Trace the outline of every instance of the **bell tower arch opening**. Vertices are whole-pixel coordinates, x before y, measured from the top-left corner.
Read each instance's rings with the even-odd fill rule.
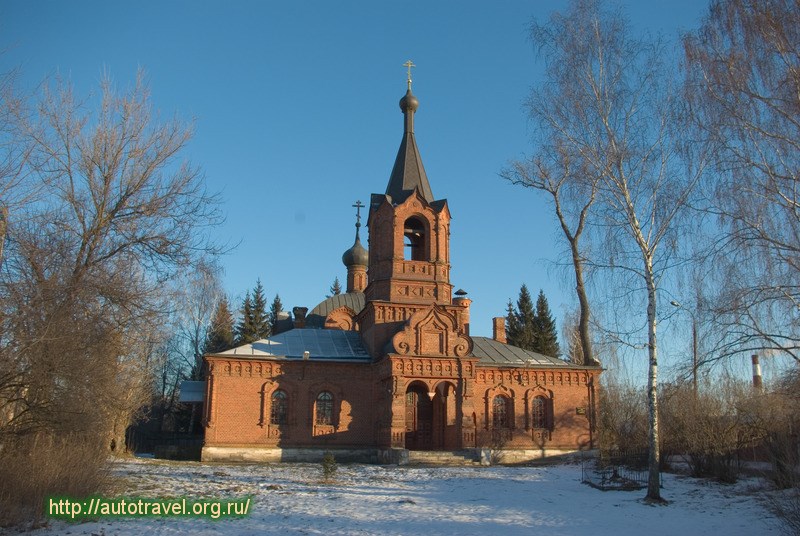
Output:
[[[421,219],[413,215],[405,221],[403,229],[404,239],[404,260],[421,261],[430,261],[428,242],[429,238],[425,225]]]

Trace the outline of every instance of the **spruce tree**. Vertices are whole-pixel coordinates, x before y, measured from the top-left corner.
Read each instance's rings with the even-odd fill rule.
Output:
[[[269,316],[269,320],[271,331],[273,334],[277,333],[277,324],[279,316],[279,313],[283,311],[282,303],[278,294],[276,294],[274,299],[270,307]]]
[[[536,324],[535,332],[536,336],[533,350],[546,356],[557,357],[560,353],[560,349],[557,338],[556,324],[549,307],[548,302],[541,288],[536,302],[535,326]]]
[[[250,293],[248,290],[240,310],[241,317],[236,327],[236,346],[253,342],[258,339],[255,335],[255,329],[253,323],[252,302]]]
[[[253,332],[256,340],[268,337],[271,333],[271,325],[269,321],[263,286],[259,278],[256,285],[253,290],[252,307],[252,320]]]
[[[341,294],[342,290],[340,282],[337,276],[329,290],[331,294],[328,297]]]
[[[234,346],[234,322],[227,298],[224,297],[219,300],[212,316],[202,350],[204,354],[215,353],[221,352],[229,349]]]
[[[509,328],[508,343],[523,349],[530,350],[534,350],[537,336],[537,325],[533,302],[527,286],[522,284],[517,302],[516,308],[510,307],[509,314],[509,323],[513,325]]]
[[[507,305],[506,328],[506,339],[508,344],[514,345],[514,341],[518,340],[520,331],[512,300],[509,298]]]

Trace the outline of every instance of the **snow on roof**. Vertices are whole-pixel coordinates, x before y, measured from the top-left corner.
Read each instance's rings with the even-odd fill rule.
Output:
[[[510,366],[543,367],[574,368],[582,366],[561,360],[555,357],[546,356],[532,351],[526,350],[485,337],[472,337],[473,343],[473,355],[480,359],[479,364],[489,366]]]
[[[309,360],[341,360],[370,362],[371,358],[364,347],[357,332],[353,331],[312,329],[295,329],[267,338],[263,339],[212,355],[225,356],[287,358],[302,359],[305,351],[309,352]]]

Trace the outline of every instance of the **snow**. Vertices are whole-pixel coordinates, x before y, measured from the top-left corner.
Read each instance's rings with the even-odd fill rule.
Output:
[[[664,473],[663,497],[670,502],[665,506],[650,506],[641,501],[645,491],[600,491],[581,483],[580,465],[562,465],[527,467],[426,467],[359,465],[339,465],[334,483],[323,483],[320,464],[264,464],[254,465],[208,464],[139,459],[115,464],[114,471],[121,483],[119,496],[158,498],[187,497],[188,501],[204,498],[236,499],[252,496],[249,516],[219,520],[169,517],[159,518],[102,519],[81,524],[55,520],[33,534],[107,535],[175,535],[184,533],[206,535],[288,534],[329,535],[528,535],[532,534],[563,535],[722,535],[781,534],[779,524],[760,502],[761,482],[753,479],[729,485]]]

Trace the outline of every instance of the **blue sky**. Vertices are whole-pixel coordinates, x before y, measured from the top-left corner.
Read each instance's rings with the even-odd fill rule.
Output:
[[[453,215],[451,251],[453,285],[468,291],[472,300],[472,335],[491,335],[491,317],[505,314],[506,303],[525,281],[534,293],[543,287],[557,320],[575,303],[568,273],[554,267],[566,252],[550,209],[536,193],[505,184],[497,174],[509,160],[523,156],[529,149],[527,118],[521,106],[532,85],[540,81],[541,69],[526,34],[533,16],[542,21],[565,1],[283,2],[139,1],[135,2],[3,0],[0,9],[0,69],[21,68],[21,86],[29,89],[55,73],[69,78],[81,94],[96,88],[105,71],[122,87],[130,85],[139,66],[147,71],[155,106],[165,118],[175,114],[195,121],[196,134],[184,155],[204,170],[209,188],[222,192],[227,222],[215,232],[220,239],[241,244],[223,259],[225,288],[237,304],[260,277],[270,299],[278,291],[287,309],[299,304],[311,308],[324,298],[335,276],[346,280],[340,254],[353,243],[354,202],[384,192],[402,135],[402,117],[397,103],[405,91],[405,60],[414,60],[414,92],[420,101],[414,128],[435,198],[447,198]],[[696,26],[707,6],[692,0],[632,1],[623,4],[637,28],[672,36]]]

